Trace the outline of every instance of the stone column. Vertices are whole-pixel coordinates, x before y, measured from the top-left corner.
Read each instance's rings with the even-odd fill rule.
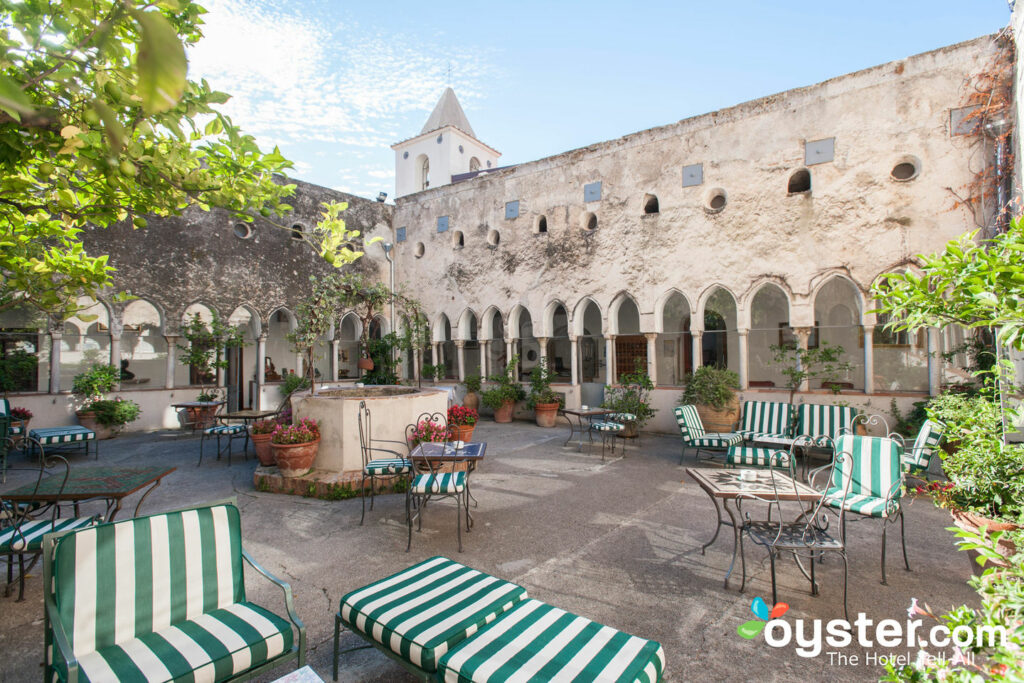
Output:
[[[542,364],[546,362],[547,358],[547,347],[549,339],[547,338],[536,338],[539,345],[539,360]]]
[[[217,369],[217,387],[222,388],[226,386],[226,367],[221,367]],[[220,355],[221,359],[227,360],[227,347],[220,348]]]
[[[939,394],[941,390],[941,364],[942,360],[939,354],[938,331],[936,328],[929,327],[926,332],[928,360],[928,391],[930,396],[935,396]]]
[[[121,354],[121,336],[113,334],[113,328],[111,328],[112,332],[110,336],[110,364],[118,370],[118,380],[114,390],[119,392],[121,388],[120,384]]]
[[[691,330],[692,344],[692,371],[696,371],[696,369],[702,366],[702,340],[703,332],[702,328],[697,330]]]
[[[422,350],[418,348],[414,350],[413,375],[413,379],[418,383],[420,379],[420,368],[421,364],[420,361]]]
[[[332,338],[330,342],[330,375],[331,381],[338,381],[339,377],[339,365],[338,358],[340,347],[340,341]]]
[[[615,383],[615,335],[608,335],[606,338],[606,384],[611,385]]]
[[[254,409],[259,410],[263,410],[263,392],[266,381],[266,345],[268,336],[268,332],[264,331],[257,337],[257,370],[256,377],[257,389],[254,404]]]
[[[514,353],[514,340],[510,338],[505,338],[504,341],[506,348],[506,364],[510,361]],[[504,368],[500,368],[499,372],[504,370]]]
[[[809,339],[813,331],[813,327],[796,327],[792,329],[797,339],[798,348],[807,351]],[[804,392],[809,391],[809,381],[805,379],[798,388],[799,391]],[[798,358],[797,368],[802,370]]]
[[[49,393],[58,393],[60,390],[60,376],[62,329],[54,327],[50,329],[50,376],[49,380],[50,386]]]
[[[180,337],[176,335],[165,335],[167,347],[167,351],[165,371],[165,389],[175,389],[175,380],[177,343]]]
[[[487,377],[487,367],[490,350],[490,340],[482,340],[480,343],[480,363],[479,370],[481,378],[484,379]]]
[[[432,345],[432,356],[433,364],[435,367],[444,365],[444,360],[442,356],[443,350],[443,344],[434,342]],[[437,374],[429,378],[433,381],[437,380]]]
[[[739,363],[739,373],[740,389],[745,390],[749,388],[749,329],[742,328],[737,329],[738,339]]]
[[[657,360],[656,358],[658,333],[644,333],[647,340],[647,373],[654,386],[657,386]]]
[[[579,338],[574,336],[570,338],[570,351],[571,373],[571,384],[575,386],[579,385]]]
[[[863,331],[863,341],[864,383],[864,390],[866,394],[874,394],[874,389],[873,334],[875,327],[874,325],[864,325],[862,329]]]
[[[465,381],[465,353],[464,349],[465,345],[465,340],[456,340],[455,342],[457,359],[458,373],[458,379],[460,383]]]

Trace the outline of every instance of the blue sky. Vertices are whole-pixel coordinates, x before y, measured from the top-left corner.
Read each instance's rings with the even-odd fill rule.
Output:
[[[673,2],[623,3],[535,2],[469,3],[343,2],[336,0],[206,0],[206,38],[190,52],[190,77],[207,77],[214,86],[233,95],[226,112],[266,148],[278,145],[295,164],[294,177],[367,197],[394,190],[392,143],[417,135],[448,80],[449,61],[452,83],[479,139],[502,152],[502,165],[528,161],[660,125],[998,31],[1009,22],[1006,0],[862,0],[858,2]]]

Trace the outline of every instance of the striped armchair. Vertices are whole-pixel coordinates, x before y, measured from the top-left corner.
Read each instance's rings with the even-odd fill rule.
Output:
[[[938,448],[945,431],[945,424],[929,419],[922,425],[911,449],[904,451],[902,461],[904,472],[910,475],[919,477],[929,470],[932,460]]]
[[[66,682],[140,680],[159,681],[182,680],[224,681],[244,679],[292,660],[303,667],[305,658],[305,628],[293,610],[290,586],[267,573],[242,549],[239,512],[233,503],[216,505],[119,521],[44,539],[46,680]],[[289,619],[246,600],[242,560],[283,589]]]
[[[845,406],[803,403],[799,405],[796,434],[802,436],[811,438],[818,446],[829,446],[831,441],[837,440],[841,432],[851,432],[853,423],[858,414],[857,409],[849,406]]]
[[[732,432],[728,433],[706,432],[695,405],[683,405],[675,408],[674,413],[682,438],[682,452],[680,462],[681,465],[687,448],[692,448],[696,450],[695,457],[699,456],[701,450],[708,450],[725,451],[731,446],[744,442],[741,434]]]
[[[788,445],[793,435],[793,405],[785,402],[751,401],[743,402],[740,426],[735,432],[742,435],[747,442],[773,443],[777,445]]]
[[[903,489],[902,462],[902,448],[895,440],[887,437],[858,436],[844,433],[836,439],[835,448],[837,454],[845,454],[849,457],[837,461],[831,480],[825,492],[825,505],[839,512],[842,517],[848,512],[858,515],[860,519],[871,519],[880,520],[882,524],[882,540],[881,565],[882,583],[886,584],[886,570],[885,566],[887,527],[898,519],[900,525],[901,541],[906,570],[910,569],[906,551],[903,515],[901,502]],[[817,469],[809,478],[814,478]]]

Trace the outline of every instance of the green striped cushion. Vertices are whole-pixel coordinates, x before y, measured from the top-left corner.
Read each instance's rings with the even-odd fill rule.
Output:
[[[78,657],[170,627],[245,600],[242,570],[239,511],[233,504],[149,516],[96,526],[58,538],[53,554],[53,593],[58,615],[67,632],[72,649]]]
[[[5,552],[20,551],[28,553],[40,552],[43,535],[50,533],[68,531],[91,525],[95,522],[95,517],[86,517],[82,518],[60,518],[56,520],[25,520],[17,526],[0,529],[0,553]]]
[[[775,433],[754,433],[739,431],[736,432],[743,435],[747,441],[755,443],[770,444],[775,445],[790,446],[795,439],[787,434]]]
[[[704,433],[701,437],[691,440],[690,445],[696,447],[719,448],[725,448],[742,443],[743,439],[742,435],[735,433]]]
[[[49,445],[94,440],[96,435],[95,432],[79,425],[72,425],[70,426],[31,429],[29,434],[30,438],[37,440],[42,445]]]
[[[372,460],[364,466],[364,473],[368,475],[372,474],[376,475],[387,474],[403,474],[411,471],[411,466],[410,461],[400,458],[377,459]]]
[[[0,415],[10,415],[10,407],[9,400],[5,398],[0,398]]]
[[[929,466],[944,432],[945,425],[940,422],[928,419],[922,426],[911,450],[904,453],[903,460],[904,471],[914,473],[920,473],[928,470]]]
[[[788,451],[768,448],[757,448],[732,446],[728,449],[725,464],[764,467],[788,467],[790,462],[790,455]]]
[[[800,404],[798,412],[798,421],[797,434],[811,437],[813,439],[824,437],[836,439],[841,431],[851,429],[853,420],[858,414],[857,409],[849,406],[826,405],[820,404]]]
[[[850,458],[843,458],[837,461],[830,487],[826,494],[826,504],[837,509],[841,508],[861,514],[884,518],[894,512],[902,493],[902,487],[897,487],[896,483],[902,480],[900,447],[892,438],[880,437],[858,436],[847,434],[839,437],[836,443],[837,452],[848,454]],[[887,507],[887,500],[891,491],[893,504]],[[845,503],[841,500],[848,485],[848,492]]]
[[[624,425],[617,422],[594,422],[590,425],[592,430],[606,432],[619,432],[624,430]]]
[[[412,484],[412,492],[418,494],[453,494],[460,493],[465,489],[467,472],[463,471],[434,474],[420,474],[415,477]]]
[[[681,435],[685,444],[693,445],[692,441],[704,435],[704,427],[695,406],[691,405],[683,405],[675,408],[674,412]]]
[[[207,435],[231,435],[243,433],[247,431],[246,426],[239,424],[232,424],[228,425],[216,425],[205,429],[204,432]]]
[[[833,487],[826,491],[825,503],[830,507],[837,509],[843,509],[867,516],[886,518],[895,510],[895,506],[888,506],[885,498],[864,495],[860,494],[848,495],[844,502],[842,489]]]
[[[92,652],[82,657],[79,662],[85,680],[97,683],[109,681],[147,681],[153,683],[172,681],[220,681],[259,665],[291,649],[293,636],[289,622],[252,603],[239,603],[201,615],[193,620],[181,622],[174,626]]]
[[[522,587],[488,575],[442,557],[434,557],[389,577],[349,593],[340,600],[340,617],[349,628],[382,645],[400,657],[427,672],[436,672],[437,660],[453,646],[461,642],[527,596]]]
[[[8,435],[18,435],[22,434],[24,430],[23,423],[20,422],[16,424],[12,423],[8,428]]]
[[[498,683],[515,681],[630,682],[653,683],[661,679],[665,662],[664,650],[659,643],[630,635],[530,598],[520,603],[469,639],[454,648],[441,659],[438,670],[444,683]]]
[[[612,413],[605,416],[608,420],[612,421],[621,422],[627,422],[634,421],[637,419],[635,414],[630,413],[626,412],[621,412],[617,413]]]
[[[766,434],[790,435],[792,427],[792,405],[784,402],[752,401],[745,401],[743,405],[740,426],[736,431],[745,435],[758,433]]]

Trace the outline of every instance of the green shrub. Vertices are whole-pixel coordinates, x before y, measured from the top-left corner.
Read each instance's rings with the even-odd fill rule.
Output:
[[[540,363],[532,368],[530,376],[531,388],[527,401],[527,407],[534,410],[537,404],[558,404],[562,408],[563,401],[560,395],[551,388],[550,383],[553,376],[548,366],[547,358],[543,358]]]
[[[605,398],[602,407],[621,413],[630,413],[636,415],[636,427],[643,427],[654,415],[656,410],[651,407],[649,401],[650,393],[653,388],[653,383],[645,372],[641,370],[631,374],[625,374],[619,377],[620,385],[615,387],[605,386]]]
[[[104,399],[93,401],[83,406],[82,410],[86,412],[93,412],[99,424],[110,427],[124,425],[137,420],[141,412],[141,408],[136,402],[118,397],[114,399]]]
[[[478,374],[468,374],[463,383],[467,390],[467,392],[478,393],[481,389],[483,378]]]
[[[289,373],[285,376],[282,389],[285,395],[289,395],[296,391],[309,388],[310,384],[308,378],[303,375],[299,375],[294,373]]]
[[[106,393],[114,390],[120,380],[120,370],[113,365],[105,364],[94,364],[86,371],[75,376],[72,385],[72,393],[79,396],[84,400],[91,403],[99,400]]]
[[[701,366],[690,376],[680,400],[681,404],[707,405],[717,410],[723,410],[731,403],[740,387],[738,374],[730,370],[713,366]]]
[[[493,375],[487,379],[496,385],[481,393],[481,401],[484,405],[492,410],[497,410],[507,402],[514,402],[522,400],[527,394],[514,376],[515,370],[518,363],[518,355],[513,355],[506,367],[504,373]]]

